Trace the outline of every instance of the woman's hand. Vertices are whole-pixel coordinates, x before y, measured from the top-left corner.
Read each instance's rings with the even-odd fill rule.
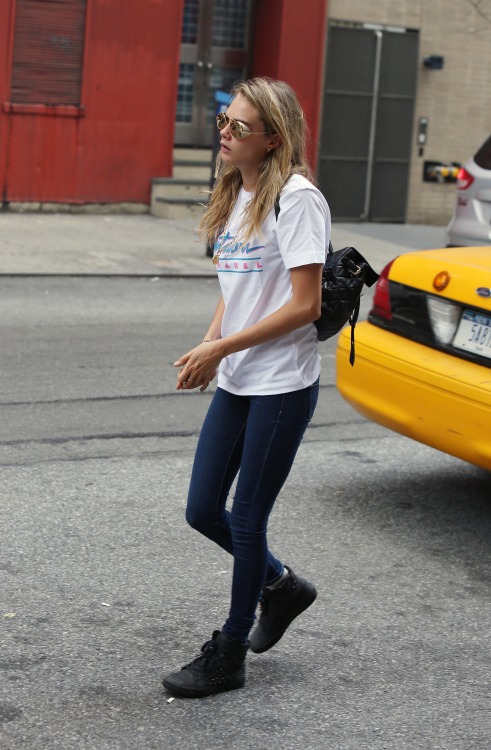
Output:
[[[203,392],[215,376],[220,360],[229,355],[265,343],[314,321],[321,315],[321,291],[322,263],[317,263],[296,267],[290,270],[292,289],[292,298],[277,310],[256,323],[234,334],[204,342],[181,357],[173,366],[182,368],[178,376],[177,389],[193,389],[199,387]],[[221,298],[208,334],[212,338],[222,320],[224,308],[223,298]]]
[[[219,342],[210,341],[200,344],[178,359],[174,364],[175,367],[182,367],[178,375],[176,389],[186,389],[190,390],[199,387],[201,391],[205,391],[210,382],[215,378],[222,355],[217,351],[219,347]]]

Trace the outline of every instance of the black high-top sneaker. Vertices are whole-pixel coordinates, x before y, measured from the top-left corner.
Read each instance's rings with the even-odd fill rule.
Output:
[[[312,604],[317,596],[317,591],[313,585],[299,576],[295,575],[291,568],[286,566],[289,574],[282,583],[271,589],[264,587],[260,601],[261,613],[258,623],[250,638],[250,649],[255,653],[262,653],[273,647],[282,637],[292,621]]]
[[[221,631],[214,631],[212,638],[202,646],[200,655],[179,671],[168,675],[163,680],[164,687],[174,694],[179,696],[192,698],[201,697],[225,691],[237,689],[243,687],[245,683],[245,659],[249,644],[237,642]]]

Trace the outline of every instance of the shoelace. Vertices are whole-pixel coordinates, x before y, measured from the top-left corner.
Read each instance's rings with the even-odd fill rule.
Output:
[[[190,662],[182,669],[185,669],[194,664],[198,664],[203,663],[203,667],[207,664],[210,658],[217,649],[217,643],[212,639],[204,643],[204,645],[201,648],[201,652]]]
[[[261,613],[267,614],[268,609],[270,600],[271,593],[278,590],[279,589],[275,589],[271,592],[264,589],[261,595],[259,602]],[[294,578],[291,585],[291,592],[295,591],[297,587],[297,582]],[[286,581],[278,587],[281,591],[285,585]]]

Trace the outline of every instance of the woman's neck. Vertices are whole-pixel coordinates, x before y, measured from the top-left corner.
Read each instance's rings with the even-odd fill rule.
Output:
[[[245,170],[241,169],[242,182],[244,190],[249,193],[254,192],[258,178],[259,170]]]

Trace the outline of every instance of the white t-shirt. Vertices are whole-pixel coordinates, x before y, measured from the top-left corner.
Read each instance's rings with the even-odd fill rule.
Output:
[[[331,224],[329,207],[321,192],[302,176],[294,174],[283,188],[280,198],[280,212],[277,221],[273,208],[264,221],[261,234],[250,238],[247,242],[241,240],[239,231],[244,207],[253,196],[242,188],[227,226],[215,243],[214,253],[219,255],[216,267],[225,305],[221,331],[222,338],[251,326],[283,306],[291,299],[292,291],[289,269],[313,263],[324,264],[328,248]],[[300,390],[312,384],[320,375],[320,359],[315,324],[309,323],[294,331],[270,341],[230,355],[223,359],[219,366],[218,386],[232,393],[240,395],[268,395]]]

